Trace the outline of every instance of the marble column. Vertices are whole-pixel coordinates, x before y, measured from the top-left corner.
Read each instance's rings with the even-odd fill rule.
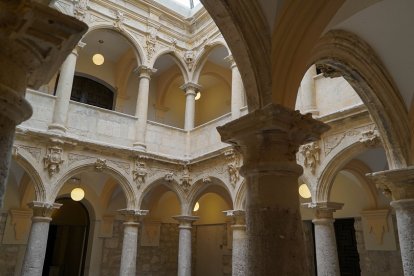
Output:
[[[406,276],[414,276],[414,166],[401,169],[397,169],[373,173],[368,175],[376,184],[378,188],[382,190],[384,194],[392,199],[390,205],[395,209],[397,222],[399,241],[404,274]]]
[[[315,87],[314,78],[316,75],[316,66],[312,65],[306,72],[301,82],[301,87],[300,85],[301,92],[303,109],[303,113],[310,113],[313,115],[318,115],[319,113],[317,109],[316,100],[316,94]]]
[[[30,202],[29,207],[33,209],[32,223],[22,268],[21,275],[24,276],[41,276],[42,274],[47,245],[48,233],[52,215],[53,211],[60,208],[62,204],[55,203],[51,203],[39,202],[35,201],[31,203]]]
[[[315,244],[318,276],[324,276],[328,275],[333,276],[340,276],[340,272],[336,241],[334,224],[333,212],[342,208],[343,204],[331,202],[322,202],[318,203],[312,203],[306,204],[308,208],[312,208],[315,209],[315,219],[312,220],[315,226]]]
[[[281,275],[308,275],[309,269],[306,264],[306,253],[299,207],[299,199],[297,189],[297,182],[304,169],[296,163],[296,154],[300,145],[319,139],[321,134],[330,128],[323,123],[312,119],[310,114],[304,115],[279,105],[269,104],[263,108],[250,113],[223,126],[217,128],[221,136],[222,141],[238,146],[243,156],[243,165],[240,172],[245,178],[246,188],[247,254],[247,267],[245,275],[272,275],[276,272]]]
[[[240,110],[243,106],[243,100],[244,88],[241,76],[236,64],[233,58],[233,56],[229,55],[231,56],[226,57],[225,60],[230,63],[231,68],[232,72],[232,77],[231,98],[231,110],[232,118],[233,120],[238,118],[242,115]]]
[[[37,89],[51,78],[68,53],[69,49],[73,48],[87,28],[85,24],[68,16],[59,13],[52,9],[33,1],[11,1],[2,1],[0,17],[0,22],[8,22],[0,26],[0,130],[0,208],[3,204],[3,198],[11,157],[11,152],[16,125],[28,119],[32,114],[32,109],[25,97],[26,87]]]
[[[52,122],[48,127],[50,131],[62,134],[66,133],[67,128],[66,127],[69,106],[72,89],[76,66],[77,59],[80,51],[86,44],[80,41],[78,44],[67,57],[61,67],[57,86],[56,91],[56,98],[55,102],[53,115]]]
[[[246,233],[245,210],[230,210],[225,212],[227,216],[233,218],[232,233],[233,238],[232,247],[232,276],[244,276],[246,269],[246,240],[247,238]]]
[[[179,239],[178,262],[178,271],[177,276],[191,276],[191,262],[192,254],[191,233],[192,223],[199,218],[196,216],[191,216],[182,215],[172,217],[179,222]]]
[[[201,90],[201,86],[197,84],[189,82],[187,83],[186,83],[180,87],[183,91],[185,91],[186,98],[185,117],[184,128],[186,131],[190,131],[194,128],[195,120],[195,97],[197,93]]]
[[[123,209],[118,211],[124,216],[125,222],[123,223],[124,227],[124,232],[122,248],[120,270],[119,276],[136,276],[136,265],[138,242],[138,229],[142,218],[148,214],[148,210],[135,210]]]
[[[156,69],[153,69],[146,66],[139,66],[136,71],[139,75],[139,89],[137,99],[136,110],[135,115],[138,119],[135,127],[136,129],[136,134],[135,143],[132,145],[137,149],[145,151],[146,149],[145,140],[147,121],[148,111],[148,107],[150,83],[151,76],[156,72]]]

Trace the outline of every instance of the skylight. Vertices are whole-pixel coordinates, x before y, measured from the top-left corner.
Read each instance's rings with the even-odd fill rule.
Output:
[[[170,0],[177,3],[181,5],[186,7],[187,8],[192,9],[197,6],[197,5],[201,3],[200,2],[199,0]]]

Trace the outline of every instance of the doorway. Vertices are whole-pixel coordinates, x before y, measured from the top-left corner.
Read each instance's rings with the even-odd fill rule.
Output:
[[[74,201],[69,198],[62,198],[55,201],[63,205],[52,215],[52,221],[50,225],[46,253],[43,271],[43,276],[68,276],[83,275],[84,271],[86,253],[89,229],[89,215],[85,206],[80,202]]]
[[[337,249],[340,269],[341,276],[356,276],[361,275],[359,260],[359,255],[357,249],[357,245],[354,226],[354,218],[347,219],[336,219],[334,223],[335,232],[337,245]]]
[[[226,233],[226,226],[222,224],[216,225],[196,225],[197,237],[196,245],[197,243],[196,258],[196,275],[199,276],[219,276],[223,275],[223,245],[224,241],[223,237]]]

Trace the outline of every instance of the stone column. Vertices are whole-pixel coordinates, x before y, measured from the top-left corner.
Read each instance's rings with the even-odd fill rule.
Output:
[[[180,87],[181,89],[185,91],[186,98],[185,119],[184,128],[186,131],[190,131],[194,128],[195,114],[195,97],[197,93],[201,90],[201,86],[197,84],[189,82]]]
[[[315,208],[315,219],[312,220],[315,226],[315,242],[317,266],[317,271],[319,276],[324,276],[328,275],[333,276],[339,276],[340,272],[335,233],[334,224],[333,212],[342,208],[343,204],[330,202],[322,202],[318,203],[312,203],[306,204],[308,208]]]
[[[178,271],[177,276],[191,276],[191,259],[192,255],[191,244],[191,233],[192,223],[199,218],[196,216],[190,216],[183,215],[179,216],[172,217],[179,222],[179,239],[178,262]]]
[[[123,239],[121,260],[119,276],[136,276],[136,265],[138,242],[138,228],[143,217],[148,214],[148,210],[132,210],[124,209],[118,211],[125,217],[124,228],[124,234]]]
[[[2,1],[1,7],[0,22],[8,22],[0,26],[0,130],[0,150],[1,154],[0,161],[0,207],[2,206],[6,180],[10,163],[12,146],[16,126],[29,118],[32,114],[32,108],[25,98],[26,87],[37,89],[51,78],[68,53],[68,48],[72,49],[87,28],[85,24],[65,15],[59,13],[52,9],[33,1]]]
[[[148,103],[150,83],[151,75],[155,73],[157,69],[153,69],[146,66],[139,66],[136,71],[139,75],[139,89],[137,99],[136,110],[135,115],[138,119],[136,125],[136,142],[132,145],[137,149],[145,151],[146,150],[145,139],[147,122],[148,110]]]
[[[301,82],[301,92],[303,108],[303,113],[310,113],[313,115],[318,115],[319,113],[317,109],[316,100],[316,94],[315,87],[314,78],[316,75],[316,66],[312,65],[306,72]]]
[[[245,210],[230,210],[225,212],[227,216],[233,218],[232,233],[233,237],[232,256],[232,276],[244,276],[246,269],[246,231],[245,214]]]
[[[22,268],[21,275],[24,276],[41,276],[42,274],[46,250],[47,245],[48,233],[52,214],[54,210],[59,209],[63,204],[53,203],[37,202],[35,201],[31,203],[30,202],[29,207],[33,209],[32,223]]]
[[[406,168],[372,173],[367,175],[377,184],[375,185],[382,190],[384,194],[392,199],[390,205],[395,209],[398,229],[398,234],[404,273],[405,276],[410,276],[414,275],[414,195],[414,165]]]
[[[299,199],[297,189],[297,182],[304,169],[296,163],[296,154],[300,145],[319,139],[321,134],[329,129],[327,125],[313,119],[310,114],[304,115],[279,105],[270,104],[261,109],[250,113],[221,127],[217,128],[221,136],[222,141],[238,146],[243,156],[243,164],[241,172],[246,182],[246,188],[247,252],[247,267],[245,275],[272,275],[276,272],[281,275],[308,275],[309,269],[306,265],[306,253],[299,207]]]
[[[62,134],[66,133],[66,126],[69,106],[73,83],[74,76],[75,72],[77,59],[80,51],[86,44],[80,41],[78,44],[67,57],[61,67],[57,86],[56,91],[56,97],[53,115],[52,122],[48,127],[49,130],[57,133]]]
[[[225,58],[225,60],[230,63],[231,68],[232,72],[232,77],[231,98],[231,110],[232,118],[233,120],[239,118],[241,114],[240,110],[243,106],[243,100],[244,88],[241,76],[236,64],[234,60],[232,55],[229,56]]]

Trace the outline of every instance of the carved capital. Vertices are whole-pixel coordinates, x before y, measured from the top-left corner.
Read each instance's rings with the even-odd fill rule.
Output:
[[[125,222],[140,222],[143,218],[144,217],[148,215],[149,211],[150,210],[143,210],[125,209],[121,209],[117,211],[122,215]]]
[[[245,211],[243,210],[226,210],[228,211],[223,211],[223,212],[227,217],[231,217],[233,221],[233,224],[238,225],[246,225],[245,216]]]
[[[62,204],[56,203],[41,202],[37,201],[32,202],[27,205],[33,210],[33,216],[32,220],[35,220],[37,217],[50,219],[54,211],[58,209],[62,206]]]
[[[139,78],[145,78],[150,79],[152,75],[156,73],[157,71],[157,69],[151,68],[147,66],[142,65],[138,67],[133,71],[139,75]]]
[[[367,174],[367,176],[373,180],[377,187],[382,191],[384,195],[393,199],[393,200],[410,199],[414,199],[414,165],[406,168],[400,169],[391,170]]]
[[[177,216],[173,216],[173,220],[174,219],[180,223],[179,229],[180,228],[191,228],[192,223],[199,219],[199,217],[197,216],[190,216],[184,215],[181,215]]]
[[[43,160],[44,160],[44,168],[48,170],[49,175],[51,178],[54,174],[59,173],[60,169],[60,165],[64,162],[63,157],[62,159],[63,150],[62,148],[56,145],[47,148],[47,153]]]
[[[181,89],[187,94],[191,94],[195,95],[196,93],[202,89],[203,88],[199,85],[195,83],[191,82],[188,82],[184,84],[179,88]]]
[[[307,203],[303,204],[303,206],[309,208],[314,209],[315,213],[315,218],[314,222],[315,222],[320,219],[330,221],[328,220],[332,220],[331,222],[333,222],[333,214],[335,211],[342,209],[342,208],[344,204],[343,203],[329,202],[310,202],[312,203]]]
[[[306,143],[318,140],[321,134],[329,129],[329,126],[321,122],[314,120],[310,114],[302,115],[297,111],[293,111],[280,105],[269,104],[262,109],[257,110],[227,124],[217,128],[221,136],[222,141],[239,147],[242,153],[243,159],[243,165],[241,169],[241,174],[245,176],[252,174],[262,173],[279,174],[288,175],[286,174],[300,175],[302,172],[302,168],[296,164],[296,154],[300,145]]]

